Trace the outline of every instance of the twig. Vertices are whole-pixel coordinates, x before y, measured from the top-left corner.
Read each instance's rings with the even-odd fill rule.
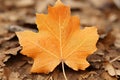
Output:
[[[119,56],[115,58],[111,60],[110,59],[110,63],[111,63],[119,59],[120,57],[120,56]]]

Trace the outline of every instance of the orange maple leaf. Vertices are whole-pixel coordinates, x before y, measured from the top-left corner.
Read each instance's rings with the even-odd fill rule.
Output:
[[[70,8],[69,7],[64,5],[60,0],[58,0],[55,5],[54,7],[48,7],[48,13],[47,15],[43,14],[36,14],[36,22],[39,32],[37,33],[30,31],[18,32],[16,33],[19,39],[20,44],[23,48],[21,52],[22,54],[32,58],[34,59],[34,63],[32,67],[31,72],[36,73],[47,73],[51,72],[61,63],[65,64],[74,70],[76,70],[76,71],[80,69],[82,70],[86,70],[84,69],[89,66],[89,64],[86,60],[87,56],[91,54],[93,54],[94,51],[96,51],[96,43],[98,39],[99,36],[98,36],[96,27],[87,27],[84,29],[80,29],[80,20],[75,16],[71,16]]]

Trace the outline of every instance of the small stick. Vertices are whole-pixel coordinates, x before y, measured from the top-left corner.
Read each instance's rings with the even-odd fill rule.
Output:
[[[119,59],[120,57],[120,56],[119,56],[115,58],[110,61],[110,63],[111,63]]]

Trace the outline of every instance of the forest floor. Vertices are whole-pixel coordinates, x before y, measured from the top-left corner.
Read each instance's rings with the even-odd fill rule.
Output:
[[[74,71],[66,66],[65,65],[65,69],[68,80],[120,80],[120,5],[119,0],[63,0],[63,3],[68,5],[71,7],[72,15],[76,15],[80,18],[80,22],[82,27],[89,26],[97,26],[99,35],[100,35],[97,45],[98,50],[92,55],[90,55],[87,59],[90,64],[90,66],[85,70]],[[49,74],[31,74],[30,71],[33,61],[32,59],[25,56],[21,54],[20,53],[21,48],[18,42],[18,38],[16,36],[15,32],[20,31],[27,30],[25,29],[33,30],[37,30],[37,28],[35,22],[35,17],[36,19],[35,13],[47,13],[47,6],[50,5],[54,5],[55,1],[56,0],[0,0],[0,80],[64,80],[63,74],[62,72],[61,65],[58,66],[54,71]]]

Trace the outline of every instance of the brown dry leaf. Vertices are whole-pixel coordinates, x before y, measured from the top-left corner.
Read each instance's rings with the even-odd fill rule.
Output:
[[[17,52],[22,48],[20,47],[15,47],[17,48],[13,48],[3,52],[3,53],[5,56],[4,60],[2,61],[5,62],[10,58],[10,55],[7,54],[17,55]]]
[[[17,55],[17,52],[22,48],[20,47],[15,47],[17,48],[12,48],[8,50],[3,52],[4,54],[8,54]]]
[[[87,72],[80,75],[79,80],[87,79],[92,75],[98,74],[96,72],[92,71],[91,72]]]
[[[11,39],[15,37],[15,34],[13,33],[5,33],[7,34],[0,35],[0,44],[2,44],[2,43]]]
[[[36,80],[45,80],[45,77],[44,77],[40,75],[38,76],[37,76]]]
[[[5,27],[0,27],[0,36],[2,36],[2,35],[7,33],[8,32]]]
[[[87,56],[91,54],[96,51],[96,43],[98,39],[98,36],[96,27],[86,27],[85,29],[81,30],[80,27],[80,23],[78,17],[69,15],[71,14],[70,9],[69,7],[64,5],[60,0],[58,0],[55,5],[54,7],[49,6],[48,11],[49,12],[48,15],[40,14],[36,14],[37,18],[36,21],[39,31],[38,33],[33,32],[31,31],[17,32],[17,35],[19,39],[20,43],[20,44],[23,48],[24,49],[20,52],[23,54],[33,58],[34,60],[34,62],[31,72],[38,73],[48,73],[53,71],[56,67],[58,65],[61,63],[64,68],[64,63],[71,68],[76,71],[80,69],[82,70],[86,70],[84,69],[89,66],[89,64],[86,60]]]
[[[114,43],[114,44],[116,48],[120,48],[120,28],[118,27],[119,28],[115,28],[113,32],[114,36],[115,34],[116,39]]]
[[[120,0],[113,0],[116,6],[120,9]]]
[[[51,4],[55,1],[51,0],[44,0],[46,1],[42,0],[38,0],[38,2],[36,4],[36,11],[40,13],[42,12],[46,12],[44,11],[48,8],[47,7],[46,5]]]
[[[101,75],[102,80],[119,80],[117,78],[110,76],[107,72],[103,72]]]
[[[34,5],[34,0],[17,0],[19,1],[15,1],[14,5],[17,7],[28,7]]]
[[[11,73],[8,80],[22,80],[18,77],[21,75],[17,72],[11,72]]]
[[[111,3],[112,5],[112,0],[99,0],[101,1],[97,0],[89,0],[93,5],[94,7],[99,8],[105,8],[109,6]]]
[[[111,63],[106,63],[105,70],[108,71],[109,75],[114,76],[120,75],[120,70],[115,69]]]
[[[3,60],[5,59],[5,54],[0,53],[0,66],[4,66]]]
[[[7,54],[17,55],[17,52],[22,48],[20,47],[15,47],[17,48],[12,48],[5,51],[2,51],[0,54],[0,66],[5,66],[4,62],[6,62],[10,57],[11,56]]]
[[[22,0],[12,0],[14,1],[5,0],[4,3],[5,6],[10,7],[14,6],[15,7],[22,8],[20,7],[24,8],[22,7],[28,7],[34,5],[34,0],[26,0],[28,1]]]

